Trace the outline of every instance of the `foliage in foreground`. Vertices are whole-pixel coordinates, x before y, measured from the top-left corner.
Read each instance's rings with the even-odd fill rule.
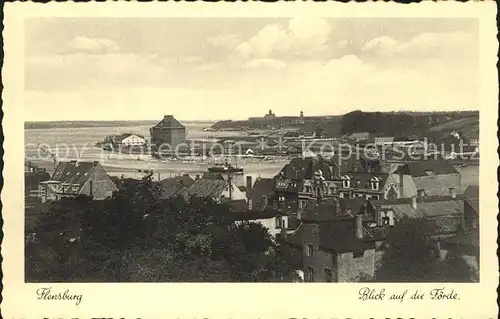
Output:
[[[34,230],[35,235],[26,237],[26,280],[30,282],[53,282],[66,281],[99,282],[157,282],[161,281],[206,282],[258,282],[289,281],[293,280],[293,271],[283,258],[278,246],[268,232],[260,224],[246,223],[236,226],[229,217],[229,211],[227,207],[205,199],[194,199],[189,203],[180,198],[161,200],[161,187],[147,178],[139,182],[123,183],[110,200],[92,202],[90,198],[65,199],[49,204],[43,211]]]
[[[387,243],[388,247],[382,258],[373,280],[377,282],[478,282],[478,274],[476,270],[463,259],[456,255],[449,253],[442,261],[439,256],[439,250],[436,245],[436,241],[432,239],[429,230],[425,221],[416,219],[405,219],[388,233]]]

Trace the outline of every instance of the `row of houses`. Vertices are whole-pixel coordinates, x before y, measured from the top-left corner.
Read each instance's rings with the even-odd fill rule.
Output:
[[[257,178],[254,182],[250,176],[246,176],[244,185],[237,185],[232,174],[223,174],[216,170],[192,177],[186,174],[164,179],[159,182],[163,189],[162,196],[166,200],[180,195],[189,201],[192,197],[213,198],[216,202],[228,204],[235,223],[250,221],[261,223],[281,243],[289,258],[306,282],[330,281],[335,282],[356,281],[373,275],[377,264],[384,252],[384,243],[389,230],[406,218],[425,220],[444,256],[447,250],[457,251],[476,267],[478,263],[479,191],[477,187],[461,190],[461,174],[446,160],[417,161],[402,164],[389,173],[381,163],[361,159],[347,160],[342,162],[317,158],[295,158],[283,167],[277,175],[271,178]],[[53,174],[48,180],[38,182],[38,195],[42,202],[85,194],[97,200],[109,197],[117,188],[118,180],[112,180],[98,162],[72,162],[60,162]]]

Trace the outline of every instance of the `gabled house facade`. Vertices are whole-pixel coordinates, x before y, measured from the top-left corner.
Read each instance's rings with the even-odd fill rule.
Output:
[[[103,167],[97,161],[91,162],[85,162],[71,161],[69,162],[60,162],[50,179],[39,183],[38,192],[41,201],[44,202],[51,200],[58,200],[64,197],[75,197],[79,195],[91,196],[95,200],[100,200],[108,198],[117,190],[116,186],[107,174]]]
[[[398,168],[395,173],[399,186],[400,197],[404,198],[432,196],[454,196],[461,193],[461,175],[450,162],[443,159],[437,160],[429,160],[409,162]]]
[[[304,274],[304,282],[354,282],[373,277],[375,270],[375,242],[365,237],[365,233],[362,223],[362,215],[357,215],[353,217],[340,217],[333,220],[324,221],[305,218],[295,232],[286,239],[285,244],[290,255],[295,257],[299,272]]]
[[[138,134],[134,134],[129,133],[120,135],[114,137],[114,142],[119,146],[129,147],[134,146],[142,146],[146,145],[146,140],[144,136]]]
[[[363,198],[368,200],[372,199],[376,200],[389,199],[395,199],[400,197],[398,180],[394,174],[357,172],[347,172],[341,176],[341,181],[338,190],[338,196],[341,198]]]
[[[293,158],[274,178],[274,190],[277,200],[284,205],[297,211],[301,209],[310,198],[319,198],[333,197],[336,191],[335,174],[333,164],[320,158]]]

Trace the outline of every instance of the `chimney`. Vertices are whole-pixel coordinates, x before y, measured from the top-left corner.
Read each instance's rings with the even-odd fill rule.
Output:
[[[403,171],[401,166],[399,169],[399,196],[400,198],[404,196],[404,176]]]
[[[93,182],[91,179],[89,182],[89,187],[90,191],[89,193],[90,197],[93,197]]]
[[[362,219],[363,215],[361,214],[357,214],[356,217],[356,238],[358,239],[362,239],[363,237],[363,232]]]
[[[261,210],[263,210],[267,207],[268,203],[268,197],[266,195],[262,195],[261,198]]]
[[[246,176],[246,189],[247,195],[251,189],[253,184],[252,183],[252,176],[248,175],[250,176]]]
[[[195,178],[195,180],[199,180],[200,179],[200,175],[197,174]]]
[[[455,199],[456,197],[456,192],[455,188],[449,188],[449,195],[453,198]]]
[[[339,216],[341,212],[341,208],[340,203],[338,198],[336,198],[335,200],[334,198],[335,208],[335,216]]]
[[[253,210],[253,204],[252,199],[248,199],[248,210],[251,211]]]
[[[229,200],[232,200],[232,195],[233,187],[232,180],[232,176],[228,176],[228,180],[227,178],[228,183],[229,195]]]
[[[418,197],[415,196],[411,197],[411,205],[414,210],[418,209],[417,208],[417,198]]]
[[[97,161],[93,161],[93,165],[94,167],[98,165],[100,163]]]

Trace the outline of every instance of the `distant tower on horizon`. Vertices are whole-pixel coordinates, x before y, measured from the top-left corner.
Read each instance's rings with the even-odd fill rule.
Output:
[[[275,116],[275,115],[272,111],[272,109],[269,109],[268,114],[265,115],[264,118],[274,118]]]
[[[303,118],[303,111],[300,111],[300,118]]]

